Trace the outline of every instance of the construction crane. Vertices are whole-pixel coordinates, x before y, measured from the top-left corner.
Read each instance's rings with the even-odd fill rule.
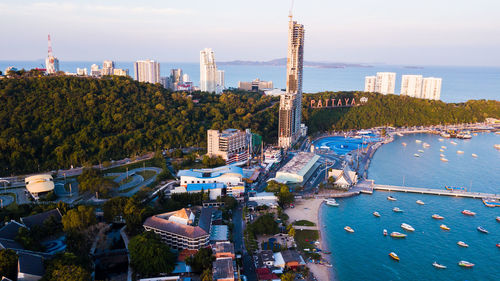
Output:
[[[48,34],[48,57],[50,61],[50,63],[54,63],[54,58],[53,54],[51,41],[50,34]]]

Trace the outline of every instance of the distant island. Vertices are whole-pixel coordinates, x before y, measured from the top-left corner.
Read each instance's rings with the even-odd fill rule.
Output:
[[[247,65],[270,66],[286,66],[287,58],[280,58],[268,61],[250,61],[238,60],[223,62],[218,62],[219,65]],[[304,67],[325,68],[336,68],[359,67],[372,67],[371,65],[361,64],[340,63],[330,62],[320,62],[304,61]]]

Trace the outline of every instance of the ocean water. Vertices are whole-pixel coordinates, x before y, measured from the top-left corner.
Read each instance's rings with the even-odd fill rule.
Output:
[[[484,206],[481,200],[417,194],[375,191],[373,195],[363,195],[338,200],[340,207],[322,206],[322,224],[326,243],[330,251],[334,270],[339,280],[499,280],[500,272],[500,249],[494,245],[500,242],[500,223],[495,220],[495,216],[500,216],[500,208],[489,208]],[[393,143],[384,145],[376,152],[368,172],[369,178],[376,178],[376,182],[401,185],[402,173],[406,175],[406,186],[430,186],[433,182],[436,189],[446,184],[469,186],[469,177],[474,176],[473,191],[498,192],[500,181],[499,175],[500,159],[500,152],[493,148],[493,143],[500,143],[500,136],[492,134],[480,134],[469,141],[453,140],[458,143],[455,147],[447,141],[439,143],[438,136],[420,134],[397,137]],[[413,226],[417,231],[407,233],[408,237],[404,239],[394,239],[382,234],[383,230],[405,232],[400,227],[401,223],[407,223]],[[424,149],[424,156],[417,158],[412,155],[423,146],[415,144],[415,139],[419,139],[432,145],[429,149]],[[439,161],[439,149],[442,144],[448,147],[445,155],[450,161],[446,163]],[[459,260],[465,260],[475,264],[475,268],[467,269],[458,266]],[[465,216],[460,212],[466,208],[477,213],[474,217]],[[392,250],[400,257],[401,261],[393,261],[388,255]],[[432,266],[433,261],[446,265],[448,269],[437,269]],[[435,212],[446,218],[441,221],[430,218]],[[479,225],[485,228],[491,233],[485,235],[476,230]],[[351,226],[356,233],[348,233],[342,228],[347,225]],[[452,229],[446,232],[439,228],[439,224],[445,224]],[[470,246],[464,249],[457,245],[457,241],[463,241]],[[399,207],[404,213],[394,213],[392,207]],[[396,197],[398,201],[390,201],[385,198],[390,195]],[[377,210],[382,216],[378,219],[371,214]],[[414,202],[419,199],[424,201],[426,205],[419,205]],[[463,155],[455,155],[458,149],[466,151]],[[477,159],[472,159],[471,153],[479,154]],[[401,142],[409,143],[406,148],[402,148]]]
[[[471,99],[500,99],[500,67],[469,67],[447,66],[424,66],[420,68],[408,68],[403,66],[385,65],[375,65],[371,67],[325,68],[314,68],[308,67],[304,68],[303,87],[304,92],[311,93],[326,91],[348,91],[364,89],[364,76],[374,75],[378,72],[389,71],[397,73],[395,93],[400,92],[401,74],[421,74],[425,77],[433,76],[443,78],[441,100],[448,102],[462,102]],[[282,66],[251,66],[229,65],[219,65],[218,68],[225,71],[225,81],[226,87],[237,87],[239,81],[250,81],[256,78],[273,82],[275,88],[285,88],[286,82],[286,68]],[[188,74],[195,85],[199,84],[199,63],[185,63],[161,62],[160,70],[162,76],[167,76],[172,68],[182,68],[184,73]],[[28,69],[36,67],[43,67],[45,61],[40,60],[36,61],[0,61],[0,70],[4,71],[6,67],[11,66]],[[102,66],[102,61],[89,61],[83,62],[60,60],[60,67],[62,71],[76,72],[77,67],[86,67],[90,72],[90,66],[94,63]],[[129,69],[129,74],[133,77],[133,62],[116,62],[115,67]]]
[[[363,148],[367,147],[368,143],[375,142],[381,140],[378,138],[364,138],[366,139],[351,138],[349,137],[345,138],[342,136],[332,136],[334,137],[323,138],[319,140],[314,142],[313,145],[317,148],[326,148],[334,151],[338,155],[344,155],[351,151],[359,148]]]

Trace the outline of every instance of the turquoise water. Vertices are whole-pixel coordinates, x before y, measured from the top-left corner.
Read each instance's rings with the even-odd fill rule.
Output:
[[[349,137],[345,138],[341,136],[335,136],[331,137],[326,137],[314,142],[314,146],[317,148],[322,148],[326,147],[330,150],[332,150],[338,155],[344,155],[353,150],[360,148],[365,148],[369,142],[374,142],[379,141],[379,138],[363,138],[365,139],[351,138]]]
[[[500,242],[500,224],[494,218],[500,215],[500,208],[486,208],[479,199],[472,199],[401,193],[376,192],[372,195],[364,195],[338,200],[340,207],[322,206],[322,222],[324,229],[325,242],[332,253],[332,261],[336,275],[341,280],[500,280],[500,249],[494,245]],[[438,182],[434,185],[439,189],[443,185],[469,185],[470,174],[478,176],[473,182],[473,191],[491,192],[498,191],[499,173],[499,154],[490,143],[500,143],[500,137],[493,134],[475,135],[471,141],[452,140],[458,143],[456,147],[448,142],[440,143],[437,136],[427,135],[411,135],[396,139],[393,143],[382,146],[375,154],[372,164],[369,169],[369,177],[386,184],[401,184],[401,174],[405,174],[405,180],[408,186],[427,186],[431,183]],[[396,240],[382,234],[383,230],[405,232],[400,227],[401,223],[408,223],[417,230],[404,239]],[[412,155],[423,146],[415,144],[415,139],[419,139],[432,145],[427,149],[423,148],[424,156],[417,158]],[[441,145],[447,146],[449,151],[444,153],[449,160],[448,164],[439,160],[439,149]],[[473,269],[465,269],[456,265],[461,259],[477,264]],[[461,212],[464,208],[478,213],[473,217],[464,216]],[[402,260],[396,263],[388,255],[393,250]],[[449,267],[439,270],[432,266],[434,260]],[[435,212],[446,218],[441,221],[430,218]],[[461,240],[470,245],[468,249],[459,247],[456,243]],[[477,231],[477,226],[482,226],[488,230],[490,234],[484,234]],[[342,228],[347,225],[351,226],[356,233],[348,233]],[[444,231],[439,228],[440,223],[450,227],[451,231]],[[393,213],[392,207],[399,207],[404,213]],[[377,210],[382,216],[378,219],[371,214]],[[397,198],[395,202],[386,199],[389,194]],[[414,202],[419,199],[427,203],[421,206]],[[462,156],[455,153],[458,149],[466,151]],[[476,153],[480,157],[473,159],[470,153]],[[401,142],[409,143],[406,148],[402,148]]]

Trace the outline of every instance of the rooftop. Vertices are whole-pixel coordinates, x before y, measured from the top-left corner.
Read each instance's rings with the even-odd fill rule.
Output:
[[[37,226],[43,225],[44,222],[51,217],[53,217],[56,221],[61,222],[62,220],[62,216],[58,208],[57,208],[38,214],[21,218],[21,222],[29,228],[33,228],[31,227],[39,225]]]
[[[234,273],[233,262],[231,258],[220,258],[222,259],[217,259],[213,264],[213,280],[225,279],[229,279],[234,278]]]
[[[303,177],[309,170],[320,158],[319,156],[313,153],[305,152],[299,152],[286,164],[281,168],[278,172],[284,173],[297,174]]]
[[[196,238],[208,235],[210,230],[212,213],[213,209],[211,208],[202,208],[199,220],[197,226],[191,225],[187,225],[173,221],[169,220],[170,216],[171,216],[182,210],[157,215],[147,218],[143,225],[143,226],[153,228],[162,231],[168,232],[187,237]]]
[[[16,237],[20,228],[25,226],[13,220],[6,225],[1,228],[0,229],[0,238],[14,240]]]
[[[19,253],[19,258],[18,263],[19,267],[19,272],[36,276],[43,276],[44,272],[43,258],[41,256],[32,254],[24,253]]]
[[[227,241],[225,242],[217,242],[213,248],[213,249],[216,254],[219,253],[230,253],[234,255],[235,251],[234,250],[234,246],[231,242],[227,242]]]
[[[227,225],[213,225],[211,229],[210,236],[210,241],[226,241],[228,238],[229,231]]]
[[[233,165],[225,165],[227,166],[216,167],[218,168],[202,169],[198,169],[180,170],[177,174],[178,177],[186,176],[190,177],[203,178],[212,178],[219,177],[225,174],[235,174],[240,176],[243,177],[243,169],[237,166]]]
[[[194,183],[190,184],[187,184],[186,191],[188,192],[192,192],[204,190],[204,191],[213,189],[217,189],[219,188],[221,189],[225,187],[225,184],[223,183]]]

